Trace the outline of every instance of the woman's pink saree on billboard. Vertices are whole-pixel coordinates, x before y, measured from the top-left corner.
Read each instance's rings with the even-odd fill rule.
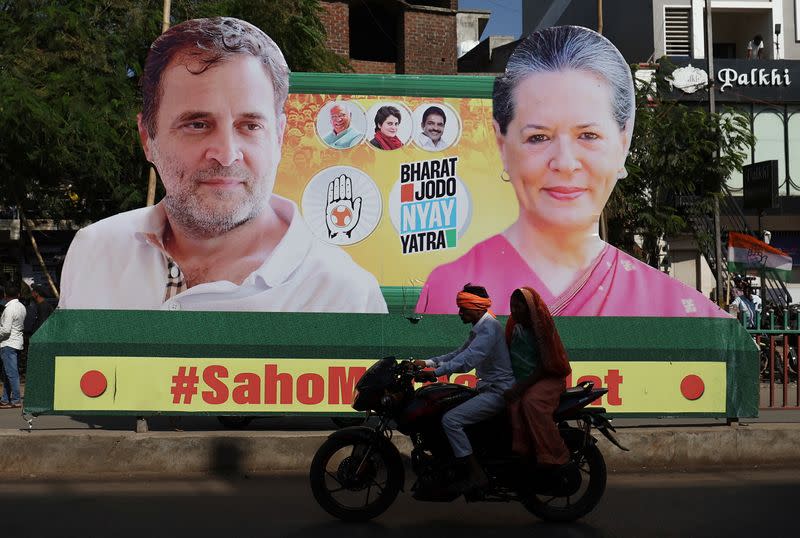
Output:
[[[494,301],[493,309],[497,314],[508,315],[510,294],[519,286],[531,286],[541,295],[553,315],[569,316],[710,317],[728,317],[727,313],[696,290],[647,265],[614,247],[607,245],[586,271],[561,294],[555,297],[501,233],[478,244],[457,260],[437,267],[429,276],[422,290],[416,309],[417,313],[456,314],[458,310],[455,301],[456,294],[468,282],[485,287]]]

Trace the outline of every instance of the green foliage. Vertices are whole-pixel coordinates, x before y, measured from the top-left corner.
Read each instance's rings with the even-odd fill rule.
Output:
[[[29,217],[69,218],[84,222],[144,205],[149,170],[138,141],[135,118],[140,108],[138,84],[148,47],[161,31],[162,0],[0,0],[0,182],[0,206],[20,206]],[[173,0],[171,23],[199,16],[229,15],[246,19],[265,30],[281,46],[292,70],[341,71],[347,69],[347,62],[325,48],[325,32],[317,15],[321,9],[318,0],[255,1],[233,0]]]
[[[710,212],[714,196],[719,194],[725,181],[733,171],[740,169],[753,142],[747,117],[731,109],[711,115],[704,105],[679,103],[672,95],[668,80],[675,67],[665,58],[661,62],[650,84],[638,84],[636,99],[636,120],[627,165],[629,176],[619,181],[607,206],[610,239],[612,243],[634,254],[655,267],[658,262],[658,241],[661,237],[688,231],[687,216]],[[689,209],[677,207],[680,196],[697,196]],[[637,251],[632,240],[634,233],[644,237],[644,252]]]
[[[38,0],[20,0],[2,5],[0,25],[6,30],[0,34],[0,174],[4,181],[0,192],[0,205],[21,205],[29,216],[91,218],[114,208],[105,206],[129,200],[140,205],[144,197],[134,195],[142,182],[135,181],[144,174],[135,131],[130,129],[136,112],[136,81],[126,75],[128,67],[134,63],[130,52],[133,48],[117,30],[139,12],[134,2],[89,2],[66,0],[56,3]]]

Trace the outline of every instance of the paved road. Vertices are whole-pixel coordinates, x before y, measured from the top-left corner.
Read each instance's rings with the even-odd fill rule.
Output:
[[[462,501],[446,504],[418,503],[405,494],[382,516],[370,524],[348,525],[333,520],[315,504],[304,476],[282,475],[244,479],[217,478],[179,481],[69,482],[3,482],[0,486],[0,503],[6,515],[2,529],[7,536],[155,537],[162,536],[211,536],[324,537],[439,538],[471,536],[512,538],[537,536],[602,538],[619,537],[693,537],[797,535],[795,515],[800,489],[800,470],[760,470],[706,474],[611,475],[606,495],[598,508],[578,523],[566,525],[544,524],[515,504],[466,504]]]

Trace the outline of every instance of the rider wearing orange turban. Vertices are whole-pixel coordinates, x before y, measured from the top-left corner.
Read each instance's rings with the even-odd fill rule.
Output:
[[[456,302],[459,309],[473,310],[478,311],[488,311],[493,317],[494,315],[490,309],[492,302],[490,298],[481,296],[465,291],[458,292]]]
[[[467,340],[461,347],[449,353],[423,361],[417,361],[418,365],[432,366],[437,377],[459,372],[468,372],[474,369],[478,378],[477,395],[447,412],[442,419],[442,424],[456,458],[467,468],[468,475],[461,485],[463,491],[484,487],[488,480],[478,460],[474,457],[471,445],[463,426],[480,422],[502,411],[506,407],[502,394],[513,385],[514,380],[508,351],[502,327],[489,310],[492,303],[484,287],[467,284],[456,298],[462,321],[473,325]]]

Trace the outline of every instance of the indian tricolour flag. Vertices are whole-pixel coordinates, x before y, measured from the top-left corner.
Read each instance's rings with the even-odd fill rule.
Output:
[[[792,267],[792,259],[789,255],[749,235],[730,231],[728,242],[728,271],[744,273],[749,270],[772,269],[776,271],[781,279],[785,280],[790,274]]]

